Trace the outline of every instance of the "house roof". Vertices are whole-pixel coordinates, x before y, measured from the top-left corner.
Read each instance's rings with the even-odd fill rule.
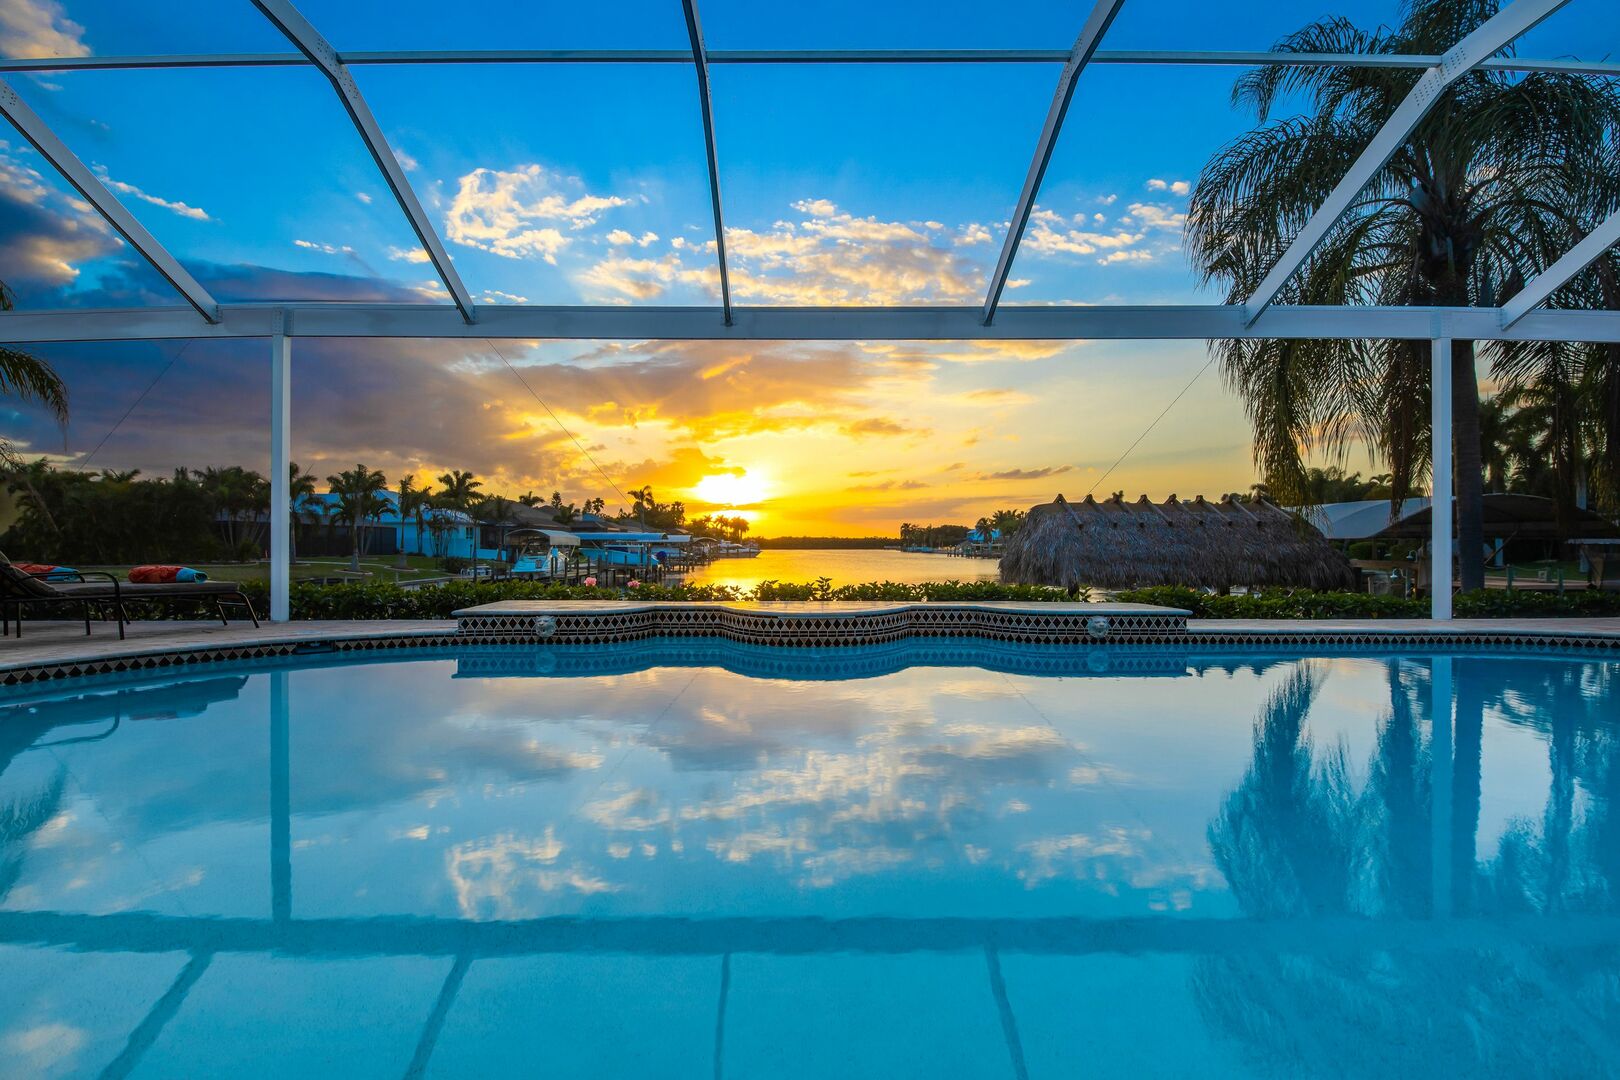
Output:
[[[1354,576],[1348,561],[1303,519],[1268,502],[1240,502],[1229,496],[1214,502],[1200,497],[1184,501],[1173,495],[1160,505],[1143,498],[1131,503],[1117,497],[1100,502],[1088,495],[1082,502],[1069,503],[1060,494],[1053,503],[1031,508],[1022,526],[1008,539],[1000,565],[1002,582],[1116,588],[1150,585],[1181,585],[1204,587],[1295,585],[1322,588],[1348,585]]]

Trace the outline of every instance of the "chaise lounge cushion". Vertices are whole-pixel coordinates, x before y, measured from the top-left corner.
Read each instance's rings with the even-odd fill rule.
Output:
[[[240,586],[231,582],[210,582],[199,583],[180,582],[140,584],[123,583],[118,586],[117,595],[131,600],[170,597],[189,598],[206,595],[232,595],[238,592]],[[53,587],[54,593],[68,599],[110,598],[115,594],[112,583],[96,582],[58,584]]]
[[[16,596],[41,599],[51,597],[57,594],[57,588],[47,584],[24,571],[0,555],[0,587],[0,596],[9,593]]]

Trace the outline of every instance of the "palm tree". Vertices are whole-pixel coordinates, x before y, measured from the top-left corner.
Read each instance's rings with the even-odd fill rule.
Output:
[[[527,508],[535,508],[544,500],[538,495],[531,490],[521,495],[517,499],[518,503]]]
[[[400,479],[397,508],[400,530],[400,541],[397,546],[396,559],[396,568],[405,570],[408,566],[407,554],[403,540],[406,517],[405,503],[407,496],[413,492],[414,486],[414,478],[411,474],[407,474]]]
[[[382,471],[369,469],[362,464],[357,464],[355,468],[327,477],[330,492],[338,496],[339,509],[336,516],[348,524],[351,538],[351,571],[358,573],[360,556],[360,531],[362,523],[387,511],[388,505],[380,493],[385,489],[386,479]]]
[[[297,526],[302,522],[310,519],[311,514],[318,516],[319,511],[314,508],[311,501],[316,492],[316,480],[315,475],[303,469],[297,462],[289,462],[289,505],[290,512],[289,537],[289,561],[296,563],[297,535]]]
[[[639,489],[629,492],[634,501],[632,512],[639,518],[642,529],[646,529],[646,514],[656,506],[653,489],[649,485],[645,485]]]
[[[213,506],[218,521],[224,525],[226,543],[233,557],[239,557],[244,547],[253,544],[255,552],[262,551],[262,532],[258,523],[263,520],[259,515],[269,509],[269,483],[260,473],[235,465],[222,467],[210,466],[204,469],[199,482]]]
[[[413,478],[407,477],[401,483],[399,511],[402,524],[407,519],[413,519],[416,528],[417,550],[421,553],[423,533],[428,513],[432,508],[436,497],[431,486],[415,488]]]
[[[1563,214],[1573,195],[1566,160],[1598,147],[1620,113],[1620,94],[1598,80],[1557,73],[1518,75],[1475,69],[1451,85],[1277,298],[1292,304],[1490,306],[1548,262],[1569,230]],[[1243,303],[1422,74],[1414,69],[1282,64],[1246,73],[1234,86],[1234,101],[1253,109],[1259,125],[1220,150],[1204,168],[1190,202],[1186,239],[1191,259],[1206,280],[1224,284],[1229,303]],[[1301,493],[1305,454],[1318,447],[1341,456],[1358,436],[1389,463],[1392,501],[1406,499],[1428,458],[1428,343],[1410,341],[1225,341],[1212,344],[1227,380],[1245,399],[1255,437],[1255,458],[1272,490],[1291,500]],[[1323,19],[1278,42],[1274,51],[1349,54],[1442,53],[1494,14],[1498,0],[1408,0],[1398,27],[1364,31],[1342,18]],[[1464,589],[1483,587],[1483,523],[1478,384],[1473,341],[1453,343],[1453,412],[1460,563]],[[1300,115],[1274,119],[1273,109],[1302,98],[1310,108]]]
[[[465,513],[476,497],[476,492],[482,485],[470,471],[452,470],[438,478],[443,488],[441,496],[448,504]]]
[[[1000,533],[1000,539],[1004,542],[1017,532],[1025,520],[1025,511],[1009,509],[996,512],[991,519],[992,528]]]
[[[1575,342],[1502,342],[1493,372],[1501,381],[1505,396],[1536,397],[1552,407],[1566,466],[1560,479],[1559,503],[1577,503],[1577,491],[1590,483],[1598,507],[1610,515],[1620,512],[1620,344]],[[1615,128],[1590,157],[1572,157],[1568,173],[1582,194],[1563,244],[1572,247],[1600,221],[1620,209],[1620,146],[1615,145],[1620,129]],[[1620,253],[1612,248],[1552,297],[1550,306],[1620,310]],[[1577,444],[1584,444],[1584,461],[1575,462]]]
[[[69,412],[67,385],[47,362],[29,353],[0,345],[0,397],[14,397],[41,403],[50,411],[59,423],[66,424]],[[8,440],[0,438],[0,458],[9,468],[17,464]],[[0,311],[12,311],[13,299],[10,290],[0,281]]]

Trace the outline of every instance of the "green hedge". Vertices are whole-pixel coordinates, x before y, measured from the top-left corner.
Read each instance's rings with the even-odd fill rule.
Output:
[[[1214,596],[1191,588],[1166,586],[1123,591],[1116,596],[1120,601],[1186,608],[1198,619],[1373,619],[1428,618],[1430,611],[1428,600],[1345,592],[1275,589],[1247,595]],[[1458,594],[1452,603],[1456,618],[1620,616],[1620,593],[1571,590],[1562,595],[1551,592],[1489,590]]]
[[[938,582],[923,584],[885,582],[833,587],[826,578],[810,583],[763,582],[751,590],[721,585],[644,585],[634,589],[576,586],[518,581],[486,582],[456,582],[406,589],[392,583],[294,584],[289,592],[293,619],[337,620],[446,618],[459,609],[486,603],[510,600],[681,601],[925,601],[1014,600],[1039,602],[1071,599],[1064,590],[1035,586],[1002,585],[992,582]],[[250,582],[243,588],[262,610],[268,604],[268,589],[264,582]]]
[[[642,586],[633,590],[513,581],[493,582],[456,582],[406,589],[391,583],[293,584],[290,597],[293,619],[343,620],[448,618],[457,609],[503,600],[690,601],[993,601],[1058,602],[1072,599],[1064,590],[1035,586],[1003,585],[994,582],[870,583],[833,587],[826,578],[810,583],[763,582],[752,590],[718,585]],[[1248,595],[1215,596],[1185,587],[1154,587],[1118,592],[1118,601],[1184,608],[1200,619],[1242,619],[1427,618],[1429,601],[1353,593],[1276,589]],[[1573,591],[1565,593],[1493,590],[1459,595],[1453,605],[1458,618],[1620,616],[1620,592]],[[243,586],[262,611],[267,607],[267,587],[260,581]]]

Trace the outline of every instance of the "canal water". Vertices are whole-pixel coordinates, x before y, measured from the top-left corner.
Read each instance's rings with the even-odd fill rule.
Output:
[[[720,584],[749,589],[766,580],[794,583],[812,582],[821,577],[828,577],[834,586],[879,582],[916,583],[938,581],[994,581],[998,575],[997,559],[961,558],[947,555],[911,553],[894,550],[815,550],[765,550],[752,559],[719,559],[686,575],[684,581],[695,584]]]

